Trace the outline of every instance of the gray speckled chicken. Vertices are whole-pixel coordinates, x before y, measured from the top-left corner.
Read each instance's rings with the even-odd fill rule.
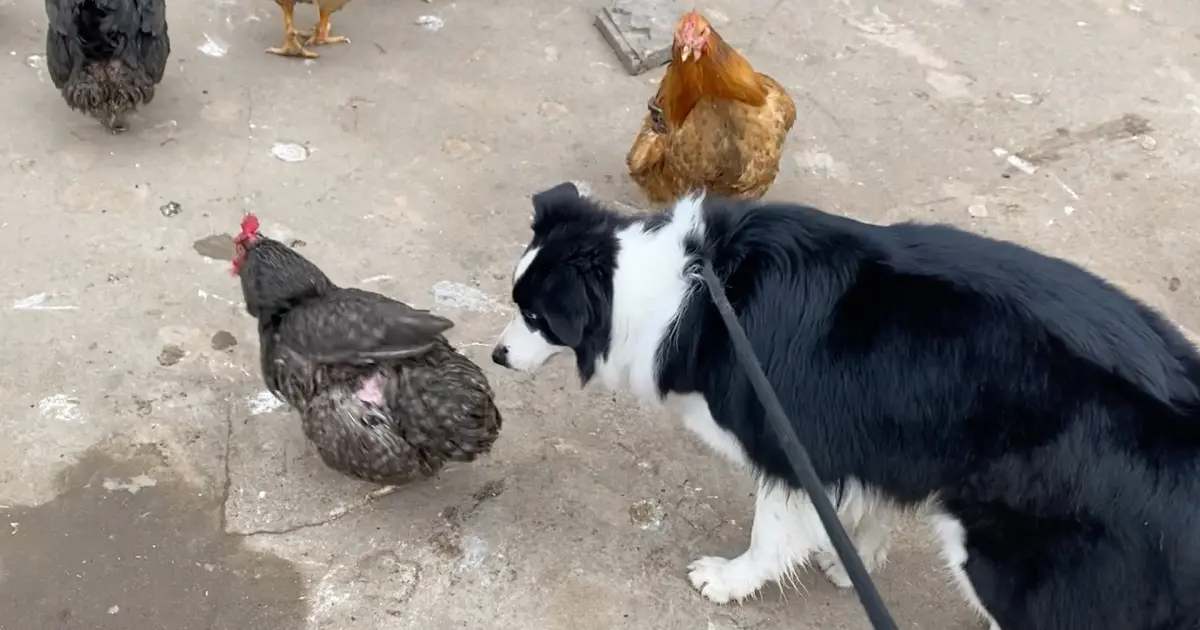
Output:
[[[268,389],[299,411],[304,431],[328,466],[353,477],[392,486],[423,476],[434,476],[447,461],[471,461],[489,452],[501,428],[502,419],[489,384],[481,369],[451,346],[441,334],[453,326],[450,320],[368,291],[338,287],[312,263],[282,243],[259,235],[257,218],[248,214],[234,243],[233,271],[240,277],[247,312],[258,320],[262,373]]]

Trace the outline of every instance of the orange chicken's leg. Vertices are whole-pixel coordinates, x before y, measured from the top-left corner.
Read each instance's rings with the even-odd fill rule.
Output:
[[[266,52],[283,56],[296,56],[308,58],[315,58],[319,56],[318,54],[305,50],[300,44],[297,38],[297,33],[294,28],[293,19],[294,1],[285,1],[280,3],[283,12],[285,32],[284,35],[284,45],[280,47],[266,49]]]
[[[350,43],[350,40],[344,36],[331,36],[328,34],[331,27],[330,14],[323,7],[319,14],[319,22],[312,35],[305,43],[307,45],[318,45],[336,43]]]

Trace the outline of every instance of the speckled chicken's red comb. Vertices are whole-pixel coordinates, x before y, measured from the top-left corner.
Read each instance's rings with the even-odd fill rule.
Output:
[[[245,237],[250,237],[257,233],[259,228],[259,221],[255,214],[247,214],[243,219],[241,223],[241,234]]]

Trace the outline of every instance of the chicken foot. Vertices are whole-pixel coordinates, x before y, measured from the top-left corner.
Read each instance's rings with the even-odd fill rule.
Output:
[[[116,135],[125,132],[128,128],[125,111],[107,111],[101,111],[93,112],[92,116],[98,120],[111,134]]]
[[[294,4],[288,3],[286,4],[281,4],[284,20],[284,45],[281,47],[267,48],[266,52],[273,54],[284,56],[295,56],[307,58],[315,58],[320,55],[304,49],[296,38],[303,33],[295,31],[293,19]]]
[[[344,36],[332,36],[328,34],[331,27],[330,14],[321,9],[319,16],[319,21],[317,26],[310,33],[308,38],[304,45],[319,45],[337,43],[350,43],[350,40]]]

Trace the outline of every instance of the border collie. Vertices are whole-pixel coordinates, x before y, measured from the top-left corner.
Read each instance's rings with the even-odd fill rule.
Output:
[[[935,224],[870,225],[798,205],[685,197],[662,215],[628,216],[609,211],[566,183],[533,196],[532,240],[514,269],[512,299],[520,310],[493,349],[495,363],[531,373],[559,351],[571,350],[584,385],[593,378],[674,411],[710,448],[756,475],[759,484],[749,548],[737,558],[704,557],[689,565],[689,581],[716,604],[742,600],[814,560],[839,587],[851,585],[809,499],[802,489],[730,344],[730,338],[699,276],[700,260],[711,260],[743,327],[869,570],[883,564],[895,518],[906,509],[927,508],[950,570],[971,604],[994,630],[1179,630],[1200,628],[1200,354],[1157,313],[1085,270],[1022,247]]]

